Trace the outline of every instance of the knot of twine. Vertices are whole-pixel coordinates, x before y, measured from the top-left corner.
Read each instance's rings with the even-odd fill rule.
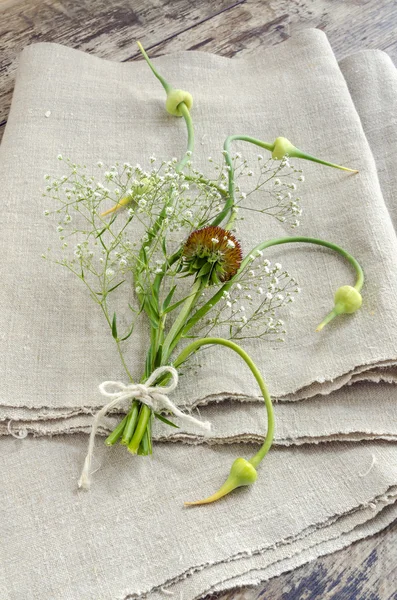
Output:
[[[156,412],[163,410],[167,410],[171,412],[176,416],[180,418],[181,422],[187,424],[192,424],[204,431],[208,432],[211,428],[211,423],[201,421],[192,416],[182,412],[166,395],[175,390],[178,384],[178,374],[175,368],[170,366],[163,366],[156,369],[150,376],[145,383],[137,383],[125,384],[119,381],[105,381],[99,385],[99,391],[105,397],[111,399],[109,403],[102,407],[95,416],[89,440],[88,449],[83,468],[78,484],[78,488],[89,489],[90,485],[90,471],[93,454],[96,433],[101,419],[110,410],[117,405],[125,401],[136,399]],[[152,385],[159,377],[166,373],[170,374],[171,378],[169,385],[165,386],[154,386]],[[116,391],[108,391],[109,386]]]

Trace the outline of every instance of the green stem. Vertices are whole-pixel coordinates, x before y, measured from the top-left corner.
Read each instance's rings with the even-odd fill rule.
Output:
[[[189,315],[198,297],[202,290],[202,282],[199,277],[194,284],[190,295],[183,304],[180,312],[179,313],[165,339],[163,345],[163,358],[162,360],[163,364],[167,364],[169,356],[175,344],[175,340],[179,340],[179,334],[184,326]]]
[[[212,222],[213,226],[219,225],[228,215],[235,205],[234,169],[230,153],[230,146],[232,141],[239,140],[248,142],[270,151],[274,150],[274,144],[267,143],[249,136],[241,135],[232,135],[227,137],[224,143],[224,154],[226,163],[229,168],[228,171],[228,197],[223,210],[221,212]],[[233,225],[235,218],[235,214],[233,211],[225,228],[230,230]]]
[[[167,94],[172,88],[172,86],[158,73],[147,54],[142,45],[138,40],[137,44],[142,54],[153,73],[158,80],[159,80]]]
[[[233,226],[237,214],[233,210],[235,203],[234,170],[230,154],[230,146],[232,141],[244,141],[265,149],[271,152],[275,150],[276,141],[273,144],[267,143],[247,135],[232,135],[227,137],[224,143],[224,150],[225,160],[228,167],[228,187],[229,195],[224,208],[212,223],[214,225],[219,225],[228,215],[231,212],[229,219],[224,229],[230,230]],[[352,169],[319,159],[298,149],[290,144],[289,156],[292,158],[298,158],[303,159],[334,168],[354,173],[359,171]]]
[[[138,401],[134,401],[132,404],[129,414],[128,414],[126,423],[124,429],[121,442],[122,445],[129,445],[133,435],[137,421],[138,417],[140,403]]]
[[[354,286],[359,292],[362,287],[364,282],[364,276],[362,268],[356,259],[345,250],[333,243],[314,238],[297,236],[293,237],[281,238],[260,243],[252,250],[242,262],[239,270],[237,274],[220,288],[217,293],[204,304],[185,325],[179,334],[178,339],[186,334],[199,320],[203,318],[222,297],[225,291],[228,291],[233,284],[238,281],[239,275],[251,260],[251,256],[269,247],[289,243],[308,243],[323,246],[333,250],[340,254],[350,262],[356,271],[356,282]]]
[[[147,405],[142,405],[140,410],[138,422],[135,429],[133,436],[128,446],[128,450],[133,454],[137,454],[139,446],[146,431],[151,414],[151,410]]]
[[[118,440],[122,434],[128,418],[127,414],[123,419],[118,425],[109,435],[106,439],[105,441],[105,445],[109,446],[113,446]]]
[[[187,128],[188,136],[187,151],[185,155],[181,160],[176,167],[176,172],[181,172],[183,168],[190,158],[192,152],[194,148],[194,133],[193,124],[190,113],[185,103],[181,102],[178,107],[185,121]]]
[[[225,346],[231,349],[239,355],[245,362],[250,369],[256,380],[259,386],[264,399],[267,413],[268,424],[266,436],[263,444],[260,449],[249,461],[254,467],[257,467],[271,447],[274,435],[274,417],[273,408],[270,396],[265,383],[258,369],[253,361],[247,353],[238,345],[232,341],[221,338],[202,338],[193,342],[183,349],[176,359],[173,364],[175,368],[181,365],[190,355],[198,350],[201,346],[205,345],[216,344]]]

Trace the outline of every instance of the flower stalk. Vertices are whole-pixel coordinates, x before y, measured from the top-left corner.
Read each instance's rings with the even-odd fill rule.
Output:
[[[196,329],[206,322],[207,315],[223,302],[239,324],[238,330],[242,331],[247,322],[243,305],[235,311],[229,293],[241,288],[245,277],[251,273],[253,261],[271,247],[289,243],[311,244],[322,246],[343,256],[352,266],[357,277],[354,286],[344,285],[335,292],[334,306],[316,329],[321,330],[338,315],[354,313],[361,307],[364,273],[358,261],[348,252],[336,244],[316,238],[297,236],[261,241],[244,258],[235,230],[241,193],[236,183],[236,158],[231,155],[231,144],[236,141],[246,142],[270,152],[273,160],[281,162],[275,167],[269,167],[268,176],[282,192],[272,195],[276,202],[288,202],[291,214],[301,213],[289,190],[297,189],[290,179],[284,185],[279,178],[291,157],[306,160],[353,173],[358,172],[314,157],[298,149],[284,137],[279,137],[271,144],[246,135],[231,135],[226,138],[223,149],[225,168],[216,181],[208,178],[191,166],[194,147],[194,131],[191,113],[193,99],[190,93],[173,87],[157,70],[139,42],[140,52],[166,92],[165,107],[168,113],[184,119],[187,132],[187,150],[179,162],[175,159],[166,164],[164,174],[153,166],[155,158],[151,158],[152,170],[150,174],[125,162],[121,175],[115,165],[105,172],[105,185],[84,175],[79,179],[73,162],[70,182],[67,176],[46,189],[55,195],[63,185],[74,185],[74,189],[66,188],[61,212],[63,218],[58,227],[63,250],[69,245],[63,232],[76,214],[83,218],[84,230],[76,226],[71,235],[86,233],[86,240],[76,245],[73,259],[59,261],[79,278],[104,314],[132,389],[127,397],[131,402],[130,410],[105,440],[107,447],[120,443],[132,454],[145,456],[152,453],[152,425],[154,417],[176,428],[152,403],[144,403],[152,380],[158,377],[158,387],[150,393],[161,395],[171,377],[179,378],[175,371],[204,346],[213,345],[226,347],[237,354],[249,368],[259,387],[267,412],[267,428],[263,443],[255,455],[248,459],[240,457],[234,461],[224,484],[207,499],[184,503],[189,506],[212,503],[239,487],[253,484],[258,476],[257,468],[270,449],[274,435],[274,415],[271,399],[263,378],[252,358],[235,340],[210,334],[217,323],[211,322],[206,335],[197,336]],[[134,384],[123,350],[134,330],[135,322],[144,312],[150,329],[150,342],[140,384]],[[133,279],[138,307],[131,305],[131,296],[127,291],[128,306],[133,316],[127,329],[121,332],[117,314],[110,312],[109,306],[115,290],[127,290],[127,280],[131,274]],[[274,294],[282,306],[284,296],[274,292],[277,271],[285,279],[287,274],[276,264],[268,291],[257,285],[256,292],[261,301],[255,317],[269,311],[269,331],[275,330],[271,323],[276,312],[271,304]],[[135,220],[144,232],[138,244],[130,233],[130,224]],[[81,481],[88,485],[93,443],[90,439],[90,452]],[[115,407],[121,398],[117,397],[98,413],[95,426],[106,411]],[[182,278],[190,279],[190,289],[180,291]],[[192,419],[173,406],[171,410],[181,418]],[[192,337],[196,338],[177,353],[179,345]],[[94,249],[101,252],[98,263],[94,263]],[[263,269],[268,274],[270,261],[265,258]],[[273,215],[282,223],[284,216],[276,211]],[[116,382],[121,391],[125,389],[124,383]],[[281,291],[292,301],[286,290],[287,284]],[[103,210],[111,199],[114,205]]]

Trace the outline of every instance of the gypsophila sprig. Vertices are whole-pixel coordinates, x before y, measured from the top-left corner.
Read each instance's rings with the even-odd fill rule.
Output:
[[[196,335],[207,336],[217,334],[233,341],[251,339],[266,339],[276,341],[283,341],[286,333],[285,324],[280,317],[280,311],[294,301],[300,290],[295,279],[278,263],[272,263],[258,254],[240,273],[239,277],[234,286],[228,291],[223,292],[222,300],[217,303],[208,314],[209,318],[199,321],[191,332]],[[201,300],[198,304],[198,309],[202,306],[207,296],[203,292]]]
[[[193,98],[189,92],[174,88],[160,75],[138,41],[142,54],[167,94],[165,104],[167,112],[184,120],[187,128],[187,148],[182,158],[141,157],[141,164],[118,162],[108,165],[101,159],[90,168],[57,155],[66,172],[56,179],[45,173],[43,195],[48,203],[44,214],[53,222],[59,236],[60,254],[51,249],[43,256],[65,267],[79,279],[103,314],[124,368],[129,383],[105,381],[98,388],[108,402],[95,416],[79,487],[89,489],[91,464],[96,433],[102,416],[129,400],[131,408],[105,441],[109,447],[119,442],[133,454],[147,455],[152,453],[152,423],[154,416],[170,426],[177,427],[163,413],[177,415],[181,426],[194,426],[208,432],[210,425],[180,410],[168,397],[178,384],[178,369],[205,346],[221,345],[236,353],[249,368],[263,396],[267,413],[267,430],[264,442],[252,459],[237,458],[227,480],[215,494],[206,499],[185,504],[201,504],[215,501],[240,486],[252,484],[258,477],[256,469],[271,447],[274,431],[274,418],[271,400],[263,379],[251,357],[237,342],[248,339],[283,340],[286,330],[280,312],[286,312],[300,291],[294,278],[278,263],[272,263],[268,255],[272,246],[290,243],[310,243],[336,251],[350,262],[358,276],[354,286],[344,285],[335,293],[335,306],[319,326],[318,331],[339,314],[350,314],[359,309],[364,278],[360,265],[348,252],[330,242],[299,236],[256,241],[255,248],[245,249],[237,227],[247,210],[296,228],[302,213],[300,187],[305,178],[301,168],[290,162],[291,158],[304,159],[348,171],[353,171],[316,158],[301,151],[285,138],[279,137],[271,144],[246,135],[229,135],[219,153],[219,162],[208,156],[209,175],[196,168],[193,161],[194,135],[191,113]],[[134,341],[134,329],[137,319],[145,319],[150,332],[150,341],[144,365],[128,365],[124,348]],[[259,153],[252,163],[239,152],[232,153],[232,144],[244,142],[270,152],[270,159]]]

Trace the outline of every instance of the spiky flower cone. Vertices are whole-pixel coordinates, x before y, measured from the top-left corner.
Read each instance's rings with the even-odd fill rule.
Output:
[[[183,271],[189,274],[195,274],[197,279],[199,278],[208,285],[222,283],[232,278],[236,273],[241,265],[242,257],[242,253],[240,245],[236,238],[228,231],[218,226],[210,226],[192,232],[186,242],[183,251],[184,266]]]

